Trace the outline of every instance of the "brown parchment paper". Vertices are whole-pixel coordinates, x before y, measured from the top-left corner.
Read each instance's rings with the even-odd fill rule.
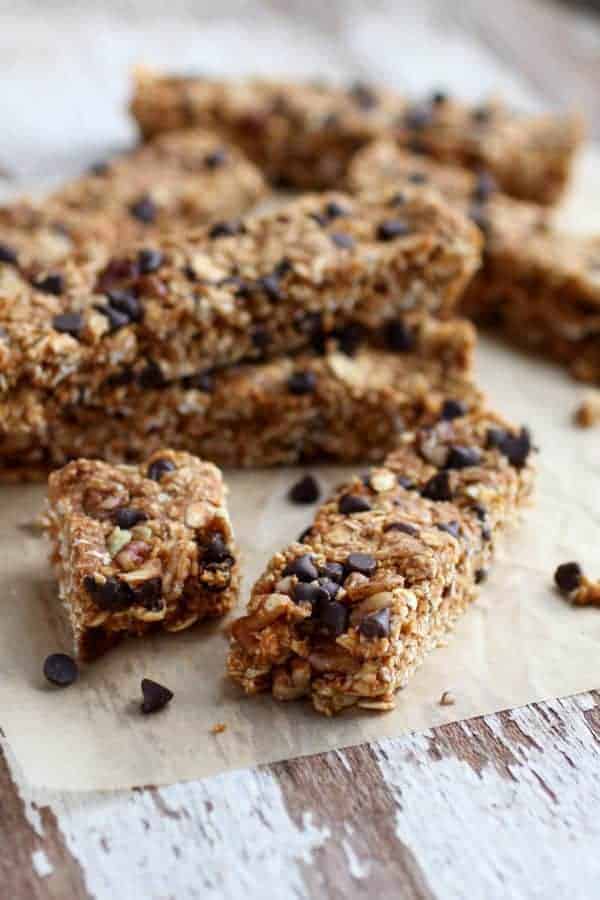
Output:
[[[222,679],[227,647],[220,623],[177,635],[129,641],[83,671],[79,683],[63,691],[46,686],[40,670],[46,655],[60,648],[53,603],[55,589],[47,562],[45,541],[27,526],[42,508],[43,486],[4,487],[0,492],[0,725],[27,782],[55,789],[106,789],[173,782],[400,734],[467,717],[600,686],[600,609],[573,609],[552,591],[552,575],[557,563],[575,558],[600,577],[600,430],[579,431],[571,423],[572,411],[584,391],[560,369],[482,339],[478,359],[480,378],[495,405],[514,420],[531,425],[540,449],[536,503],[505,543],[479,601],[466,614],[447,647],[436,651],[399,696],[396,710],[388,714],[352,713],[331,720],[317,715],[307,703],[276,704],[267,696],[245,699]],[[312,516],[311,508],[291,506],[285,495],[299,470],[228,472],[231,512],[243,555],[244,596],[270,555],[304,528]],[[586,157],[562,216],[575,227],[590,229],[600,208],[600,168],[597,157]],[[152,677],[175,690],[174,702],[157,716],[142,717],[138,710],[141,677]],[[312,467],[325,490],[342,480],[350,469]],[[447,689],[457,697],[455,706],[439,706],[440,696]],[[223,734],[211,734],[212,725],[226,723]]]

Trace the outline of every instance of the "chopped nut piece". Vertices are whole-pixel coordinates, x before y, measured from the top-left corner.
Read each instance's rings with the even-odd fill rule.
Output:
[[[454,695],[451,691],[444,691],[441,697],[439,702],[441,706],[448,706],[456,704],[456,699]]]
[[[574,414],[574,421],[579,427],[586,428],[592,427],[600,422],[600,391],[593,391],[586,394]]]
[[[227,730],[227,723],[217,723],[212,726],[210,730],[211,734],[216,735],[223,733]]]

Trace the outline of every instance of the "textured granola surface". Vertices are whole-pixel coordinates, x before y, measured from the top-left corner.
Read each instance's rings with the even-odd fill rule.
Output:
[[[236,600],[239,577],[232,532],[225,502],[226,493],[219,470],[214,465],[187,454],[161,449],[139,466],[114,466],[97,460],[77,459],[49,477],[47,530],[52,542],[52,560],[58,577],[63,616],[71,634],[76,657],[85,660],[93,659],[126,635],[141,635],[156,628],[172,632],[184,629],[207,617],[223,616]]]
[[[71,457],[101,457],[114,462],[139,460],[165,443],[229,466],[289,464],[315,459],[350,461],[381,460],[405,430],[435,419],[446,401],[460,402],[470,409],[479,403],[480,394],[472,381],[472,361],[475,338],[473,327],[465,321],[440,322],[431,318],[407,318],[386,323],[387,350],[365,345],[331,344],[323,354],[305,353],[268,362],[231,367],[158,387],[134,385],[126,378],[89,396],[63,386],[40,397],[39,391],[26,389],[12,393],[10,403],[0,404],[0,455],[3,478],[38,477],[45,467],[62,465]]]
[[[0,389],[5,393],[25,383],[52,389],[65,382],[91,390],[127,367],[139,367],[141,381],[159,383],[249,358],[262,358],[308,346],[328,333],[356,323],[373,329],[400,312],[419,310],[449,313],[479,261],[480,237],[475,227],[434,195],[417,189],[398,196],[385,194],[373,202],[336,194],[304,196],[272,212],[248,217],[240,223],[222,223],[182,236],[177,234],[121,252],[100,268],[70,260],[64,265],[58,291],[32,290],[10,264],[0,264]]]
[[[531,440],[526,430],[516,431],[494,414],[477,409],[464,416],[456,409],[443,415],[434,426],[410,434],[382,465],[342,486],[318,511],[310,529],[295,543],[274,556],[254,587],[246,615],[232,623],[228,672],[249,694],[269,689],[280,701],[308,696],[318,711],[330,715],[354,705],[369,709],[386,710],[394,706],[394,696],[477,595],[477,584],[484,580],[498,532],[512,520],[532,489]]]
[[[201,77],[173,77],[140,68],[136,74],[131,109],[145,137],[167,130],[198,125],[217,129],[242,147],[273,181],[310,189],[340,187],[353,153],[373,138],[385,136],[441,160],[475,168],[484,167],[492,171],[507,193],[541,203],[553,203],[566,183],[573,153],[582,138],[582,124],[576,116],[520,116],[496,100],[472,107],[440,92],[416,104],[390,91],[358,83],[347,89],[320,83],[294,84],[262,80],[216,81]]]
[[[498,192],[488,173],[476,175],[452,166],[444,166],[403,151],[389,140],[374,143],[358,153],[349,170],[349,182],[354,190],[370,193],[416,183],[434,186],[457,208],[469,215],[480,226],[485,240],[482,265],[460,301],[462,312],[502,332],[513,341],[539,351],[568,365],[575,376],[586,381],[600,381],[600,242],[598,238],[565,233],[553,227],[547,212],[537,206],[514,200]]]

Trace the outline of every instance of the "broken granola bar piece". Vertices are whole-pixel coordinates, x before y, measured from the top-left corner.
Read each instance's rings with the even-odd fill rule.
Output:
[[[555,203],[565,184],[574,152],[582,139],[582,123],[578,116],[542,115],[519,115],[497,100],[473,107],[439,92],[415,104],[391,91],[357,83],[348,89],[325,84],[289,83],[262,80],[222,81],[199,77],[168,76],[141,67],[136,73],[131,109],[144,137],[177,128],[199,126],[217,130],[236,143],[265,171],[272,181],[305,189],[340,188],[353,154],[372,139],[391,136],[401,146],[412,147],[439,160],[490,171],[508,194],[541,203]]]
[[[532,469],[524,436],[493,414],[481,409],[466,417],[444,420],[407,438],[401,448],[389,456],[383,465],[341,487],[319,510],[303,538],[274,556],[253,589],[246,615],[232,623],[228,673],[249,694],[268,689],[279,700],[310,697],[317,711],[330,715],[352,706],[386,711],[394,706],[394,694],[444,637],[476,596],[481,572],[488,567],[497,533],[513,521],[532,488]]]
[[[225,502],[225,489],[218,468],[184,453],[160,449],[140,466],[114,466],[95,460],[77,459],[49,476],[47,530],[52,542],[52,560],[57,574],[62,611],[76,657],[86,662],[97,657],[125,636],[142,635],[153,630],[180,631],[208,617],[221,617],[231,608],[237,596],[239,578],[236,550]]]

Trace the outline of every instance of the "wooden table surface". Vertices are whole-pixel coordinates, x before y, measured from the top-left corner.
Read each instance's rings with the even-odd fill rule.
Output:
[[[49,793],[27,787],[0,729],[0,897],[9,900],[96,898],[122,900],[213,897],[238,898],[396,897],[417,898],[590,898],[600,897],[600,692],[592,692],[442,727],[423,734],[224,775],[194,783],[105,794]],[[442,85],[471,98],[497,88],[520,105],[578,105],[587,113],[592,136],[600,136],[600,21],[569,7],[539,0],[393,2],[389,0],[281,0],[203,4],[187,0],[115,0],[108,4],[18,0],[0,7],[0,167],[9,181],[67,174],[130,138],[131,130],[123,113],[128,67],[138,60],[211,71],[321,73],[385,80],[412,91]]]

